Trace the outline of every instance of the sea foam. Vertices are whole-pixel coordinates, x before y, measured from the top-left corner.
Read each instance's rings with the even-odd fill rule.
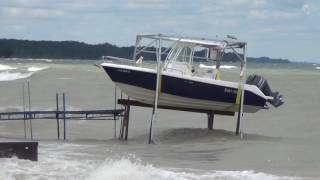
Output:
[[[147,180],[151,179],[156,180],[209,180],[207,179],[218,180],[224,179],[233,180],[257,180],[255,179],[264,180],[296,180],[304,178],[296,177],[278,176],[274,175],[256,172],[250,170],[248,171],[204,171],[178,168],[172,169],[165,169],[153,167],[153,166],[148,164],[144,165],[140,162],[135,162],[128,159],[123,158],[120,160],[107,160],[101,165],[92,172],[90,174],[86,179],[89,180],[101,180],[105,179],[122,180],[130,180],[132,179]]]
[[[144,163],[138,158],[133,155],[129,156],[122,156],[114,155],[104,160],[91,159],[89,155],[79,150],[96,148],[95,146],[89,147],[88,145],[66,144],[57,143],[49,144],[44,143],[40,145],[39,152],[39,161],[35,162],[26,160],[22,160],[15,158],[6,158],[0,159],[1,168],[0,169],[0,177],[7,180],[16,179],[75,179],[98,180],[106,179],[117,180],[131,180],[135,179],[140,180],[147,180],[151,179],[156,180],[219,180],[223,179],[234,180],[253,180],[257,179],[262,180],[294,180],[307,179],[309,178],[281,176],[251,171],[226,171],[204,170],[198,170],[182,168],[166,168],[156,167],[151,164]]]
[[[20,79],[26,78],[30,77],[33,73],[25,73],[15,72],[3,71],[5,72],[0,72],[0,81],[10,81]]]
[[[30,67],[27,69],[29,72],[34,72],[46,69],[49,67],[32,67],[34,66]]]
[[[18,68],[6,65],[0,64],[0,71],[7,70],[13,70]]]

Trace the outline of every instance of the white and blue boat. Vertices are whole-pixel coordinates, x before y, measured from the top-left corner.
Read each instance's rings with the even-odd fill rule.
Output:
[[[241,99],[243,102],[243,112],[254,113],[261,109],[268,109],[268,104],[278,107],[283,103],[282,96],[277,92],[272,92],[267,82],[263,77],[256,75],[250,75],[245,81],[246,57],[245,52],[246,46],[245,42],[236,41],[235,39],[219,40],[215,40],[192,38],[169,36],[158,34],[156,35],[138,35],[134,52],[133,59],[128,61],[134,62],[133,65],[117,64],[114,60],[123,59],[114,57],[106,56],[110,61],[101,64],[101,65],[114,83],[118,87],[131,98],[144,103],[153,105],[157,98],[157,105],[183,108],[187,108],[227,112],[238,112]],[[223,80],[219,78],[220,64],[223,56],[226,51],[234,52],[241,62],[240,75],[240,80],[235,82]],[[215,67],[210,76],[206,75],[200,75],[195,72],[194,61],[198,61],[202,59],[213,63]],[[143,56],[149,53],[154,53],[158,61],[156,69],[143,66]],[[243,53],[238,53],[239,48],[243,50]]]

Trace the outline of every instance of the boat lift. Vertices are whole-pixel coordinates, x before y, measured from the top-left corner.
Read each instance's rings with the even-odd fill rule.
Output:
[[[205,60],[210,61],[216,61],[216,68],[218,72],[220,66],[220,62],[225,51],[228,50],[234,53],[239,59],[241,64],[240,69],[239,84],[236,98],[234,106],[238,106],[237,124],[235,133],[238,135],[241,133],[241,124],[243,116],[244,92],[244,88],[246,73],[246,42],[235,41],[237,39],[233,36],[228,36],[229,40],[213,40],[201,38],[198,39],[194,38],[182,37],[168,36],[160,34],[156,34],[154,35],[137,35],[134,53],[133,57],[133,61],[137,61],[138,56],[144,53],[151,53],[156,55],[157,65],[157,71],[156,88],[154,102],[152,108],[152,114],[150,122],[148,144],[154,143],[153,138],[153,123],[156,118],[157,110],[159,108],[158,104],[158,100],[161,87],[160,88],[161,78],[161,73],[163,69],[162,56],[167,55],[170,48],[168,47],[173,47],[176,43],[180,42],[185,43],[191,43],[200,45],[204,46],[212,46],[224,44],[224,49],[221,50],[222,54],[216,57],[209,57],[209,48],[206,49],[206,55]],[[134,105],[147,107],[151,105],[149,105],[129,100],[125,101],[120,99],[117,103],[129,106],[130,105]],[[214,114],[219,114],[219,112],[206,112],[208,115],[208,128],[212,130],[213,120]],[[161,108],[177,110],[189,111],[194,112],[201,112],[201,110],[194,111],[190,109],[185,108],[163,107],[159,107]],[[164,41],[173,43],[168,46],[164,46],[163,43]],[[236,50],[242,49],[242,55],[240,55],[238,51]],[[142,42],[147,39],[149,42],[145,44]],[[235,113],[228,114],[227,112],[222,115],[230,115]],[[202,57],[193,56],[196,58],[203,59]],[[138,60],[141,61],[141,55]],[[214,76],[215,79],[218,76]]]

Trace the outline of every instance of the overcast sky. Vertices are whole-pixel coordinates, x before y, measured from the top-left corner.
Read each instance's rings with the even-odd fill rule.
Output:
[[[287,58],[294,61],[305,61],[320,62],[320,0],[211,0],[127,0],[0,0],[0,38],[10,38],[36,40],[72,40],[81,41],[92,44],[108,42],[120,46],[134,45],[136,34],[162,33],[163,34],[214,38],[217,36],[222,38],[229,34],[235,35],[239,39],[248,42],[248,55],[254,57],[267,56],[275,58]]]

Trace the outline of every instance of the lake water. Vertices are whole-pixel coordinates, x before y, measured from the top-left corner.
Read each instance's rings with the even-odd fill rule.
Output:
[[[12,158],[6,158],[0,159],[0,179],[132,179],[180,179],[184,180],[195,179],[265,179],[269,180],[286,179],[320,179],[320,64],[314,64],[248,64],[248,74],[257,73],[266,77],[273,89],[281,92],[284,96],[285,104],[277,109],[272,107],[268,110],[262,110],[254,114],[245,114],[242,125],[243,139],[235,135],[236,117],[215,116],[214,131],[207,130],[207,116],[203,114],[163,110],[158,110],[158,118],[155,124],[155,145],[148,145],[147,140],[151,109],[147,108],[132,107],[130,117],[129,140],[124,142],[114,138],[114,121],[67,121],[67,141],[57,140],[56,127],[56,120],[33,120],[33,135],[35,140],[39,141],[39,162],[34,162]],[[104,71],[93,65],[94,61],[33,60],[29,59],[0,59],[0,111],[22,111],[22,83],[30,81],[32,109],[49,110],[55,110],[55,93],[66,92],[67,109],[71,110],[84,109],[112,109],[114,105],[114,93],[115,87]],[[23,121],[0,121],[0,141],[6,141],[24,140]],[[228,64],[222,73],[222,78],[230,79],[233,74],[239,73],[239,68],[228,68],[238,64]],[[119,122],[117,122],[117,137],[119,133]]]

